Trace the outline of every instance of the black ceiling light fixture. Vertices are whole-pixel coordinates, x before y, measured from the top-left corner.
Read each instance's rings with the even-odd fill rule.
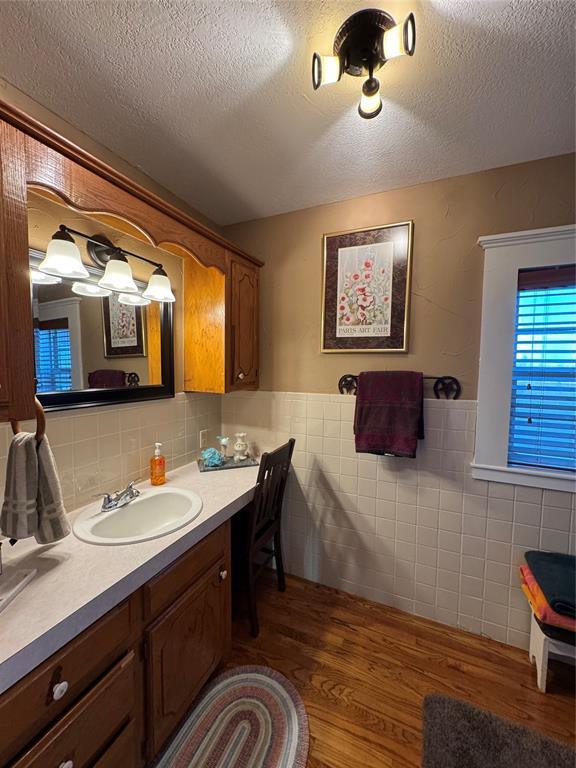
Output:
[[[352,14],[341,26],[334,39],[333,55],[324,57],[314,52],[312,62],[312,80],[314,89],[338,82],[344,73],[357,77],[367,77],[362,89],[362,95],[358,110],[362,118],[369,119],[378,115],[382,108],[380,93],[380,83],[374,75],[389,59],[404,55],[412,56],[415,50],[416,34],[414,14],[410,13],[402,23],[397,24],[389,14],[377,9],[365,9]]]

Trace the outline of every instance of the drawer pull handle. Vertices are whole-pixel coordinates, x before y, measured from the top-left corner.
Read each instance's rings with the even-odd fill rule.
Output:
[[[59,767],[60,768],[74,768],[74,764],[72,760],[68,760],[63,762],[62,762]]]
[[[226,569],[222,569],[219,574],[219,578],[221,582],[226,580],[228,576],[228,572]]]
[[[58,701],[64,697],[68,690],[69,686],[68,681],[62,681],[62,682],[55,684],[52,691],[54,701]],[[73,768],[71,761],[66,761],[68,762],[61,764],[67,768]],[[62,768],[62,766],[59,767]]]

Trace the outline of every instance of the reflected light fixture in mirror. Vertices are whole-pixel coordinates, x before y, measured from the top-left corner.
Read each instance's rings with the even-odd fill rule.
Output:
[[[77,295],[89,297],[109,297],[112,293],[112,291],[102,287],[97,284],[89,282],[82,283],[80,282],[74,282],[71,289]]]
[[[35,269],[31,269],[30,272],[31,280],[32,284],[37,285],[53,285],[62,283],[62,279],[58,277],[41,272]]]
[[[142,295],[146,299],[162,302],[175,302],[175,299],[168,276],[162,267],[158,267],[153,273],[145,290]]]
[[[134,294],[120,293],[118,298],[118,302],[125,305],[132,306],[146,306],[151,304],[151,300],[144,297],[144,295]]]
[[[126,257],[122,252],[116,251],[110,258],[106,266],[104,274],[99,282],[99,286],[112,291],[126,293],[137,293],[138,289],[133,279],[132,272]]]
[[[51,275],[73,279],[84,279],[89,277],[89,273],[82,261],[81,255],[79,250],[70,234],[61,226],[59,230],[54,233],[48,245],[45,258],[38,266],[39,271]]]

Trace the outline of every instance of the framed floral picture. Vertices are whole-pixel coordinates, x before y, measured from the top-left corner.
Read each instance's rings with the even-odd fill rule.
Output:
[[[324,267],[322,313],[322,352],[408,352],[408,329],[413,227],[413,221],[365,229],[324,235]]]

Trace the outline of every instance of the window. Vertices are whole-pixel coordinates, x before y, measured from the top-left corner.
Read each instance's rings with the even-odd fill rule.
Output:
[[[510,432],[508,446],[508,465],[515,466],[542,467],[549,469],[572,470],[576,464],[576,293],[574,265],[553,269],[521,270],[518,274],[518,296],[516,304],[516,334],[514,346],[514,367],[512,371],[512,404],[510,414]]]
[[[47,321],[40,321],[34,331],[35,358],[37,385],[38,392],[50,392],[67,391],[72,389],[72,367],[70,337],[67,318],[49,320]]]
[[[508,453],[508,465],[523,466],[571,471],[576,465],[576,304],[575,266],[569,265],[554,269],[520,270],[519,275],[517,302]]]
[[[568,226],[482,237],[479,242],[485,250],[482,308],[477,427],[472,472],[473,477],[490,481],[575,492],[576,485],[576,226]]]

